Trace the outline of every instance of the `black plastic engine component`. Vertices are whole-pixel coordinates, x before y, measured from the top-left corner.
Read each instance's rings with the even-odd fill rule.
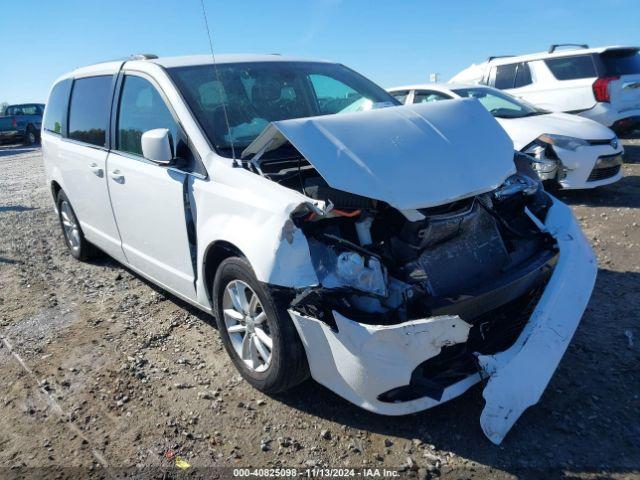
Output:
[[[305,180],[304,185],[304,194],[312,198],[328,202],[329,201],[338,209],[363,209],[372,208],[374,202],[369,198],[350,193],[330,187],[321,177],[313,177]]]

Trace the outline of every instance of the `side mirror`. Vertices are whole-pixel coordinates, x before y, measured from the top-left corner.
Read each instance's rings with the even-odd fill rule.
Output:
[[[141,140],[142,151],[144,158],[161,165],[167,165],[171,163],[173,159],[173,155],[171,147],[170,133],[168,129],[164,128],[160,128],[147,131],[143,133]]]

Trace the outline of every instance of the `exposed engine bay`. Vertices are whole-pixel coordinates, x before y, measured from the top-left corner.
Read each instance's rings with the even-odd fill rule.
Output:
[[[407,106],[345,116],[340,115],[273,122],[246,148],[234,164],[311,200],[289,208],[278,249],[296,254],[297,265],[310,265],[316,281],[290,287],[273,286],[283,298],[306,352],[312,378],[350,401],[370,411],[390,415],[410,414],[450,400],[486,378],[481,426],[492,442],[499,443],[524,410],[538,401],[571,339],[590,296],[597,269],[595,259],[569,208],[545,192],[526,155],[515,151],[511,142],[479,104],[463,100],[424,106]],[[474,144],[447,141],[463,137],[473,123]],[[359,135],[364,122],[371,128],[367,136]],[[297,253],[306,250],[305,262]]]
[[[527,160],[519,157],[521,173],[516,173],[496,190],[435,207],[420,209],[411,213],[412,218],[383,202],[332,188],[306,159],[289,144],[257,162],[253,159],[243,162],[243,167],[327,205],[322,212],[305,210],[297,212],[292,219],[307,237],[312,260],[321,284],[318,288],[306,289],[293,302],[293,308],[331,323],[330,310],[342,312],[363,323],[386,325],[434,315],[455,314],[469,322],[532,287],[532,282],[543,280],[543,271],[551,269],[557,251],[553,239],[540,231],[532,217],[543,223],[550,202],[533,174],[527,170]],[[523,276],[528,278],[514,290],[513,281]],[[532,271],[539,272],[535,279],[527,277]],[[495,290],[501,290],[508,290],[497,296]]]

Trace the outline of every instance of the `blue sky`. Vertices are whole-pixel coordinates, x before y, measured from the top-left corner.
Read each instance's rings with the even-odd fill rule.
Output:
[[[205,0],[216,53],[277,53],[338,61],[352,67],[383,86],[426,81],[430,72],[437,72],[446,80],[461,69],[490,55],[529,53],[546,49],[550,43],[572,42],[587,43],[593,46],[612,44],[640,45],[640,2],[636,0],[538,0],[450,1],[294,0]],[[0,100],[12,103],[45,100],[52,82],[60,75],[76,67],[142,52],[170,55],[208,53],[208,44],[199,0],[3,0],[0,21]]]

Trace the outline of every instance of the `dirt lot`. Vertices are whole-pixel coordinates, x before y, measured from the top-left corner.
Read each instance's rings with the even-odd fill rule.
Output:
[[[0,147],[0,398],[0,477],[27,477],[35,472],[57,473],[62,477],[84,476],[111,477],[127,474],[170,476],[230,474],[205,467],[392,467],[422,478],[640,478],[640,160],[640,140],[626,141],[625,178],[616,185],[582,193],[561,193],[561,198],[572,205],[599,257],[600,270],[593,297],[574,339],[540,403],[526,412],[499,448],[484,438],[478,422],[483,403],[479,386],[449,404],[419,414],[398,418],[378,416],[354,407],[312,381],[283,396],[271,398],[252,389],[240,379],[224,351],[212,319],[156,288],[108,258],[85,264],[76,261],[66,252],[44,179],[40,150]],[[177,470],[164,455],[170,448],[192,466],[186,471]],[[155,473],[147,467],[169,467]]]

